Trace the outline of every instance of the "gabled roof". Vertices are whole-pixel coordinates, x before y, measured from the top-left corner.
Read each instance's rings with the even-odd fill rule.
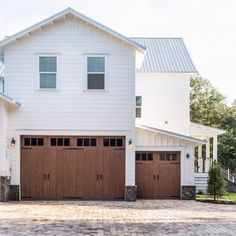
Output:
[[[136,124],[136,127],[142,129],[157,133],[158,133],[170,136],[176,138],[177,138],[188,141],[193,143],[202,144],[206,144],[206,141],[201,139],[193,138],[193,137],[180,134],[173,132],[172,132],[165,130],[154,127],[152,127],[144,125]]]
[[[21,106],[21,104],[16,101],[12,98],[2,93],[0,93],[0,101],[2,98],[3,101],[11,105],[17,106]]]
[[[145,47],[121,34],[98,22],[84,15],[69,7],[62,11],[54,15],[50,16],[50,17],[31,26],[15,34],[0,41],[0,48],[7,45],[8,44],[21,37],[28,34],[33,31],[45,25],[52,23],[59,18],[66,16],[67,14],[71,14],[88,23],[102,30],[103,31],[108,33],[114,36],[119,39],[123,42],[125,42],[129,45],[133,47],[137,50],[141,52],[145,52]]]
[[[191,122],[190,125],[190,132],[192,136],[199,137],[211,137],[220,135],[226,133],[226,130],[215,128],[208,126],[197,123]]]
[[[154,72],[165,73],[198,73],[192,61],[182,38],[130,38],[143,46],[147,48],[146,50],[141,68],[138,70],[141,72],[151,72],[156,73]]]

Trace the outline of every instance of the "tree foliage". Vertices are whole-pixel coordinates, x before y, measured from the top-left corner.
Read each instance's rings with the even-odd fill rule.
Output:
[[[205,125],[208,125],[217,128],[225,129],[227,132],[219,137],[219,148],[218,153],[219,159],[224,165],[233,170],[236,168],[236,101],[230,106],[226,105],[225,97],[214,87],[213,87],[209,81],[200,77],[195,77],[191,79],[190,107],[190,113],[191,121]]]
[[[223,195],[225,191],[224,180],[223,172],[220,166],[220,165],[215,162],[213,166],[214,167],[211,167],[208,173],[209,178],[208,179],[208,194],[214,197],[214,201],[215,200]]]

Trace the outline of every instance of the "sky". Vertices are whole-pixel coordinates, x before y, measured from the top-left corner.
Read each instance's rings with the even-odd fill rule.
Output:
[[[236,97],[236,57],[236,0],[0,0],[0,38],[13,34],[70,6],[76,10],[113,29],[127,36],[158,37],[183,37],[195,65],[201,75],[207,79],[227,97],[228,104],[232,103]]]

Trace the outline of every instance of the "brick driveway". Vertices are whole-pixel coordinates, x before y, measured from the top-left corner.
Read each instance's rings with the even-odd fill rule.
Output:
[[[0,235],[91,235],[162,235],[166,234],[193,235],[236,235],[236,205],[232,206],[228,205],[218,205],[203,203],[192,201],[166,200],[140,200],[136,202],[105,202],[85,201],[53,202],[28,202],[0,204]]]

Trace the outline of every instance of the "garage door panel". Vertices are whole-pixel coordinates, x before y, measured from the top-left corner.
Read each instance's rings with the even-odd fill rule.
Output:
[[[147,152],[143,151],[141,152],[136,152],[136,182],[138,189],[138,197],[150,199],[154,198],[179,198],[180,194],[180,152]]]
[[[124,139],[121,137],[105,137],[109,142],[104,145],[104,137],[59,137],[26,136],[26,142],[22,136],[21,172],[21,177],[22,195],[34,199],[43,199],[47,200],[60,199],[86,199],[95,200],[124,198],[125,174],[125,159]],[[29,147],[26,150],[24,146],[25,142]]]

